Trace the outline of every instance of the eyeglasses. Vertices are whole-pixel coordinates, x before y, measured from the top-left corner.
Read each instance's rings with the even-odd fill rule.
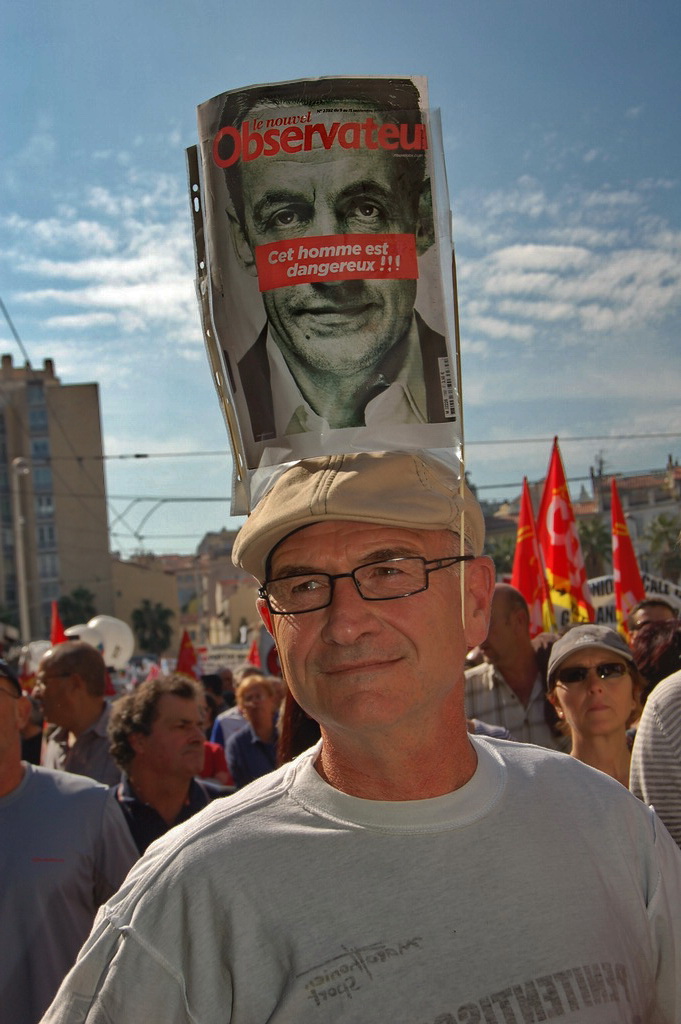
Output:
[[[558,669],[556,681],[565,685],[569,685],[584,682],[591,671],[595,672],[601,680],[607,680],[620,678],[629,672],[628,667],[622,662],[609,662],[591,666],[571,666]]]
[[[271,694],[264,692],[256,692],[252,693],[246,693],[239,700],[242,705],[258,704],[270,698]]]
[[[427,560],[419,556],[400,557],[367,563],[356,568],[349,573],[331,574],[321,572],[296,574],[265,582],[259,591],[260,597],[265,599],[271,613],[277,615],[306,613],[327,607],[332,603],[335,581],[341,579],[352,579],[361,598],[367,601],[385,601],[408,597],[428,589],[430,573],[475,558],[473,554]]]

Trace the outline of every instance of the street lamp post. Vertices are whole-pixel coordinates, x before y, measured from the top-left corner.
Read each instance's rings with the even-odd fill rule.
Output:
[[[17,457],[12,460],[12,472],[11,477],[13,508],[16,572],[17,590],[19,610],[21,641],[28,642],[31,638],[24,544],[24,520],[21,509],[20,478],[29,474],[30,468],[27,460],[21,457]]]

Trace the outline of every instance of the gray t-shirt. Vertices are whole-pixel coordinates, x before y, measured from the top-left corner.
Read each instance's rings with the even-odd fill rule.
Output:
[[[0,800],[0,933],[2,937],[0,957],[0,1024],[36,1024],[72,965],[89,932],[98,907],[117,890],[138,855],[126,823],[110,789],[84,777],[24,764],[25,774],[19,786]]]
[[[72,747],[68,745],[68,730],[59,728],[54,731],[47,742],[42,762],[45,767],[61,770],[88,777],[108,786],[116,785],[120,780],[122,772],[110,754],[110,742],[107,730],[111,709],[110,705],[106,703],[101,714],[96,721],[77,738]]]
[[[313,769],[315,750],[209,808],[150,847],[115,898],[103,909],[80,957],[43,1024],[150,1024],[328,1024],[519,1024],[556,1019],[562,1024],[677,1024],[681,1018],[681,854],[656,816],[614,780],[566,756],[517,742],[471,737],[479,762],[471,781],[457,791],[432,800],[387,802],[356,799],[329,787]]]

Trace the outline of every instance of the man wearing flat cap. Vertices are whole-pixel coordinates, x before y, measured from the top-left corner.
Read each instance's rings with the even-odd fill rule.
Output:
[[[670,1024],[681,1020],[680,926],[681,854],[656,816],[616,782],[563,755],[526,744],[469,736],[463,711],[463,673],[466,650],[485,638],[494,581],[493,564],[483,554],[483,521],[479,505],[445,465],[423,454],[356,454],[308,460],[288,468],[252,513],[234,545],[234,560],[260,580],[259,610],[277,645],[285,679],[301,708],[321,725],[321,742],[296,760],[212,806],[153,845],[104,912],[44,1022],[254,1024],[341,1021],[345,1024],[510,1024],[544,1020]]]

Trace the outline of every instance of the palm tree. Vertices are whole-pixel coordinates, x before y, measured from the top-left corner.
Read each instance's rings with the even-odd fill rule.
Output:
[[[65,628],[86,623],[96,615],[95,595],[85,587],[79,586],[70,593],[59,598],[58,603],[59,616]]]
[[[594,517],[579,520],[577,526],[582,553],[588,579],[604,575],[608,569],[612,559],[612,544],[610,528],[599,518]]]
[[[169,648],[172,637],[172,627],[169,620],[173,617],[174,612],[158,602],[153,603],[148,599],[143,599],[141,606],[132,611],[131,622],[140,649],[151,654],[160,655]]]
[[[681,526],[681,516],[662,514],[651,521],[644,533],[644,539],[648,542],[651,559],[654,566],[660,576],[674,583],[678,582],[681,571],[681,548],[680,544]]]

